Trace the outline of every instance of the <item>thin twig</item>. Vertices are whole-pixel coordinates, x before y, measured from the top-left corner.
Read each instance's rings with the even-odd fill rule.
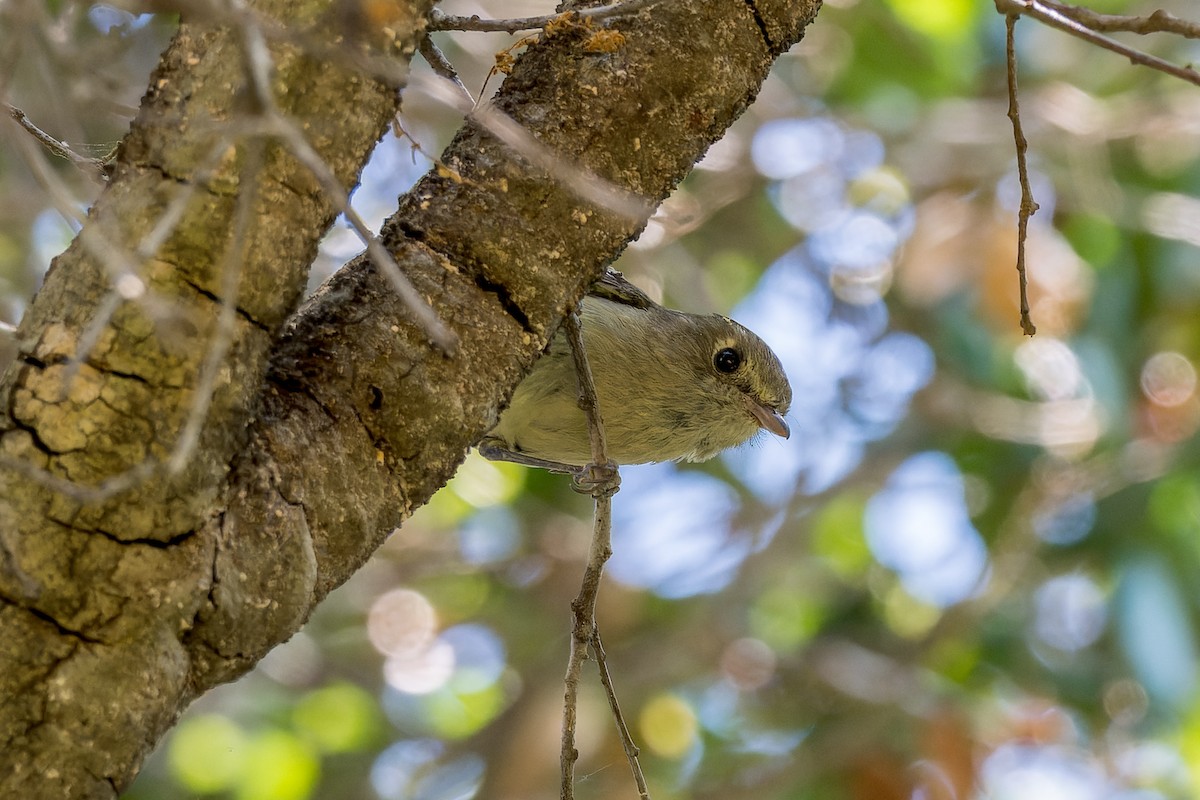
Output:
[[[460,78],[451,63],[442,51],[432,39],[430,35],[427,34],[420,39],[419,52],[435,73],[453,84],[461,91],[472,106],[477,102]]]
[[[409,86],[424,91],[430,96],[464,112],[469,119],[494,136],[516,153],[580,198],[603,209],[626,217],[632,220],[642,220],[655,210],[653,203],[580,165],[576,160],[566,157],[543,144],[518,122],[491,103],[484,102],[473,108],[463,100],[460,94],[445,81],[426,74],[413,73]]]
[[[1100,33],[1038,0],[994,0],[998,11],[1007,16],[1028,16],[1103,48],[1124,56],[1133,63],[1149,67],[1200,86],[1200,73],[1189,67],[1182,67],[1123,44]]]
[[[404,305],[434,345],[446,355],[456,353],[459,338],[441,319],[429,304],[417,291],[385,246],[351,205],[346,191],[340,184],[329,166],[311,146],[296,125],[288,118],[280,117],[276,121],[275,132],[286,144],[294,156],[312,172],[335,207],[346,219],[365,246],[372,261],[392,286]]]
[[[564,327],[573,355],[579,391],[579,404],[587,419],[593,464],[603,466],[609,464],[606,453],[607,445],[603,422],[600,412],[594,380],[582,338],[581,326],[578,311],[573,311],[564,322]]]
[[[1200,38],[1200,23],[1179,18],[1166,11],[1159,9],[1146,16],[1120,15],[1103,14],[1087,8],[1049,0],[1038,0],[1041,4],[1095,31],[1104,32],[1128,32],[1142,35],[1161,32],[1174,34],[1186,38]]]
[[[595,501],[594,530],[580,591],[572,603],[572,627],[571,644],[564,684],[564,700],[560,752],[560,800],[574,800],[574,768],[579,756],[575,743],[579,681],[591,637],[596,602],[603,566],[611,554],[610,535],[611,495],[597,495]],[[588,419],[594,462],[604,463],[604,436],[595,398],[595,389],[583,342],[577,313],[573,311],[563,323],[574,358],[581,399],[590,394],[591,402],[584,400],[580,403]]]
[[[574,771],[579,754],[575,744],[579,685],[583,664],[586,660],[595,618],[595,605],[604,564],[611,554],[611,544],[606,537],[606,532],[610,537],[611,511],[611,496],[596,499],[593,536],[579,594],[572,602],[572,620],[571,643],[566,674],[564,678],[564,699],[560,751],[560,800],[574,800]]]
[[[30,120],[22,110],[4,101],[3,106],[17,123],[53,154],[69,161],[82,169],[97,180],[103,181],[105,177],[106,160],[82,156],[75,152],[67,143],[52,136],[43,131]]]
[[[298,161],[310,170],[337,211],[343,215],[364,244],[371,260],[393,287],[402,302],[435,346],[448,356],[457,350],[457,336],[449,329],[432,308],[420,295],[383,244],[374,234],[350,204],[348,193],[327,163],[311,145],[298,126],[277,108],[270,88],[271,60],[264,33],[255,26],[242,26],[243,44],[247,54],[248,74],[263,116],[263,133],[278,137]]]
[[[1025,251],[1029,218],[1038,210],[1038,204],[1034,202],[1028,177],[1026,158],[1028,143],[1023,133],[1020,117],[1017,87],[1017,65],[1015,51],[1015,25],[1019,15],[1007,14],[1006,19],[1006,35],[1007,77],[1009,100],[1008,114],[1013,128],[1021,194],[1021,198],[1018,218],[1017,267],[1019,279],[1020,325],[1026,335],[1033,336],[1036,332],[1036,327],[1031,319],[1028,297]]]
[[[23,163],[28,166],[36,180],[49,197],[55,209],[63,219],[77,229],[83,226],[86,219],[83,202],[53,166],[47,151],[54,152],[54,148],[44,145],[40,148],[31,137],[19,136],[14,139],[14,144],[21,152]]]
[[[451,30],[481,32],[504,32],[512,34],[519,31],[543,28],[561,16],[557,14],[520,18],[504,19],[482,19],[478,15],[466,16],[449,15],[435,8],[430,13],[428,30],[433,31]],[[661,0],[629,0],[622,2],[580,10],[572,12],[580,17],[599,20],[632,13],[654,4]]]
[[[564,330],[572,349],[580,393],[579,402],[588,422],[592,461],[585,473],[595,501],[594,530],[579,594],[572,603],[572,633],[570,654],[565,679],[563,722],[560,759],[561,775],[560,800],[574,800],[574,767],[579,755],[575,745],[578,687],[583,662],[590,644],[601,664],[601,679],[610,698],[610,703],[641,797],[649,798],[637,756],[637,749],[632,742],[612,689],[595,618],[596,603],[605,562],[611,555],[611,499],[619,484],[619,473],[616,466],[607,460],[605,435],[594,383],[583,341],[578,312],[573,312],[564,322]]]
[[[622,746],[634,776],[640,799],[650,800],[648,788],[640,766],[639,757],[640,750],[633,741],[619,705],[608,668],[606,655],[601,640],[598,626],[593,625],[591,646],[598,667],[601,683],[604,688],[618,731]]]
[[[129,469],[111,476],[94,485],[85,485],[63,477],[23,459],[0,455],[0,469],[15,471],[55,492],[84,504],[94,504],[102,502],[121,492],[131,489],[153,476],[161,468],[161,463],[157,459],[147,458]]]
[[[108,272],[111,287],[107,295],[100,301],[78,339],[75,352],[69,359],[62,381],[64,398],[81,364],[91,353],[117,309],[127,300],[139,302],[149,315],[153,311],[137,266],[138,259],[87,224],[79,201],[56,170],[52,168],[46,149],[37,147],[27,136],[17,138],[16,145],[22,152],[24,161],[48,195],[59,214],[78,231],[78,244]]]

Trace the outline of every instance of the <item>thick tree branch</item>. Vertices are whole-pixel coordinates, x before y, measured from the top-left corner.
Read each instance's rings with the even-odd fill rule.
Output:
[[[7,698],[0,718],[0,795],[30,798],[111,798],[136,772],[141,760],[190,699],[192,662],[181,639],[212,588],[219,541],[199,530],[218,508],[231,457],[246,443],[246,425],[257,407],[274,335],[298,303],[319,238],[333,219],[333,207],[306,169],[277,141],[243,129],[258,113],[239,31],[201,22],[182,26],[153,76],[138,116],[114,159],[109,185],[91,210],[83,234],[55,262],[18,330],[21,352],[0,385],[0,694]],[[278,109],[294,120],[343,186],[349,186],[396,109],[397,88],[280,44],[268,53]],[[303,9],[264,0],[253,11],[309,36],[353,42],[356,48],[405,65],[421,33],[428,4],[407,6],[407,18],[394,20],[398,38],[371,42],[328,24],[332,4],[311,3]],[[223,348],[228,356],[218,365],[208,360]]]
[[[188,469],[171,478],[157,473],[138,488],[100,504],[80,504],[12,469],[0,473],[0,674],[6,695],[23,698],[0,717],[1,768],[25,764],[0,780],[9,795],[27,797],[110,797],[129,780],[145,752],[193,696],[244,671],[298,628],[320,598],[349,577],[391,532],[450,477],[466,451],[494,422],[506,398],[589,285],[646,222],[593,202],[495,135],[482,115],[466,123],[441,160],[452,172],[432,171],[406,196],[380,236],[414,286],[460,341],[452,357],[438,351],[384,277],[362,256],[341,271],[292,318],[277,343],[269,335],[285,320],[332,207],[306,169],[274,143],[257,204],[264,225],[247,231],[226,383],[217,386]],[[0,454],[84,483],[162,456],[177,436],[220,308],[219,235],[229,235],[239,151],[229,149],[230,166],[198,192],[191,212],[145,268],[145,281],[177,310],[167,325],[133,301],[121,305],[72,386],[62,386],[55,365],[74,356],[74,339],[109,288],[103,269],[77,247],[61,258],[21,328],[26,357],[5,376]],[[579,32],[544,37],[519,60],[492,107],[557,157],[653,205],[660,202],[753,99],[775,57],[796,41],[817,10],[818,0],[680,0],[653,6],[620,27],[626,42],[615,52],[589,53]],[[165,57],[133,133],[122,147],[113,181],[88,221],[130,250],[213,142],[215,125],[231,113],[229,86],[242,81],[236,45],[226,31],[184,29]],[[313,145],[347,185],[395,109],[393,88],[286,50],[275,54],[277,79]],[[54,424],[66,413],[86,431],[97,396],[124,403],[100,422],[104,435],[70,435]],[[415,45],[419,24],[398,25],[405,54]],[[192,234],[193,216],[210,221],[213,234]],[[66,388],[68,406],[51,403]]]

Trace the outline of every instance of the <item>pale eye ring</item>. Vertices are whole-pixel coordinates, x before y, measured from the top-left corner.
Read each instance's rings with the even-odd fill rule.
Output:
[[[713,363],[718,372],[729,374],[734,372],[742,365],[742,357],[739,351],[733,348],[727,347],[716,352],[713,357]]]

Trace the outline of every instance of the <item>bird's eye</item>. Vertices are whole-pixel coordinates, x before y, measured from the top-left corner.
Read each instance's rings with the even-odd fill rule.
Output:
[[[733,348],[723,348],[715,353],[713,359],[714,367],[720,372],[726,374],[732,373],[738,369],[742,363],[742,357],[739,351]]]

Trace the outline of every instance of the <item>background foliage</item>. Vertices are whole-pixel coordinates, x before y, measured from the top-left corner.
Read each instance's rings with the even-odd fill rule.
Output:
[[[1018,25],[1023,110],[1040,210],[1031,226],[1030,275],[1036,338],[1021,337],[1016,310],[1014,156],[1005,112],[1003,19],[983,0],[840,0],[828,3],[802,44],[780,61],[757,102],[663,209],[617,267],[675,308],[729,312],[760,332],[782,354],[796,393],[790,442],[763,439],[708,464],[628,468],[615,503],[615,552],[599,615],[616,684],[656,798],[1006,798],[1070,800],[1188,798],[1200,793],[1200,696],[1197,691],[1200,554],[1200,409],[1195,366],[1200,350],[1200,91],[1026,20]],[[306,798],[555,798],[559,725],[569,615],[590,531],[590,501],[572,494],[563,478],[470,457],[452,483],[254,673],[195,704],[127,797],[299,800]],[[173,19],[100,5],[8,0],[0,8],[0,93],[54,135],[100,155],[122,135]],[[13,323],[98,188],[80,171],[47,159],[15,125],[4,124],[0,166],[0,317]],[[405,100],[404,137],[383,141],[354,199],[362,214],[379,221],[450,137],[460,117],[421,89],[432,77],[421,64]],[[582,692],[578,797],[636,796],[597,684]],[[477,92],[508,35],[438,34],[467,86]],[[314,283],[359,249],[341,224],[327,238]],[[547,3],[462,3],[444,10],[495,17],[549,12]],[[1163,37],[1135,41],[1180,64],[1196,60],[1196,45]],[[1157,5],[1115,0],[1090,4],[1100,11],[1147,14]]]

